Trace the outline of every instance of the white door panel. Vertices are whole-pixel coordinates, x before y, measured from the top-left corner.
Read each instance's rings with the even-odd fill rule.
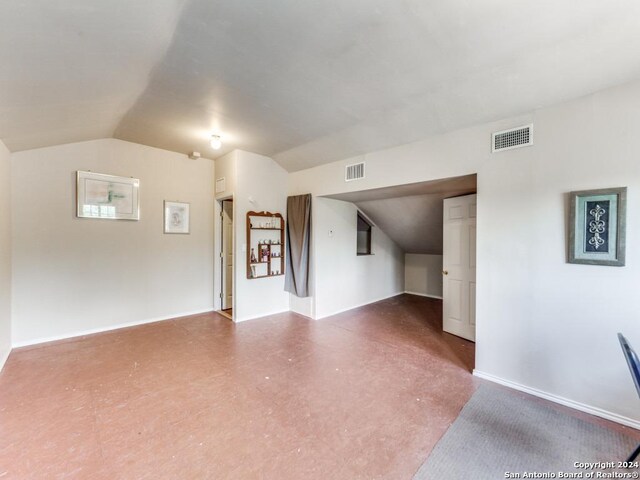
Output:
[[[464,217],[463,207],[459,205],[453,205],[449,207],[448,212],[448,216],[449,220],[460,219]]]
[[[462,246],[462,240],[461,236],[462,232],[461,226],[456,224],[450,224],[448,235],[445,235],[445,240],[449,246],[449,254],[448,259],[450,267],[456,266],[460,266],[463,260],[462,256],[464,252]]]
[[[462,321],[462,309],[463,295],[462,290],[463,286],[463,282],[449,278],[446,280],[447,284],[450,302],[449,303],[450,307],[448,316],[450,320]]]
[[[470,225],[468,230],[469,244],[469,266],[472,270],[476,268],[476,225]]]
[[[475,203],[469,206],[469,217],[472,218],[476,218],[476,214],[477,206]]]
[[[475,292],[476,270],[476,207],[477,195],[463,196],[444,200],[443,217],[443,330],[475,342]]]

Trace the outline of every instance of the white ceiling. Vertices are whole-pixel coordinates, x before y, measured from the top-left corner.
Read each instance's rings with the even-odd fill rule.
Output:
[[[0,139],[13,151],[98,138],[111,137],[122,118],[147,86],[151,70],[163,57],[171,41],[184,0],[54,0],[0,1]]]
[[[335,195],[329,197],[353,203],[388,236],[407,253],[442,255],[443,245],[443,199],[476,192],[476,174],[459,177],[418,183]]]
[[[640,77],[640,2],[632,0],[482,0],[331,0],[319,1],[207,0],[20,0],[0,3],[0,137],[12,151],[109,136],[185,153],[195,150],[212,159],[236,147],[271,156],[292,171],[411,141],[467,125],[512,116]],[[206,139],[211,132],[222,133],[225,148],[213,152]]]

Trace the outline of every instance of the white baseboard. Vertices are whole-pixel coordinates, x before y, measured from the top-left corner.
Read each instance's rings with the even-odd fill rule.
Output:
[[[256,316],[242,318],[234,318],[234,323],[239,323],[252,320],[263,318],[269,316],[283,313],[290,312],[291,310],[287,308],[288,309],[279,310],[261,314]],[[235,313],[234,316],[235,317]]]
[[[290,307],[289,311],[296,314],[306,318],[307,319],[314,320],[313,314],[310,312],[306,310],[304,312],[300,311],[294,309]]]
[[[475,376],[520,391],[527,393],[540,398],[572,408],[576,410],[596,416],[627,426],[640,430],[640,421],[639,421],[595,407],[578,402],[523,385],[474,369],[473,374]]]
[[[444,298],[441,296],[434,295],[421,293],[410,291],[406,291],[403,293],[407,294],[425,297],[429,298],[438,299],[442,300]]]
[[[303,313],[298,312],[293,310],[290,310],[290,312],[302,317],[308,320],[316,320],[311,316],[307,315]]]
[[[196,311],[172,314],[171,316],[165,316],[142,320],[118,324],[101,327],[75,332],[23,341],[13,343],[11,348],[17,348],[35,345],[45,343],[73,338],[125,328],[151,323],[169,320],[194,315],[209,313],[213,311],[211,308],[203,311]]]
[[[382,301],[405,293],[403,290],[399,292],[395,293],[381,297],[359,304],[338,310],[322,316],[315,317],[314,319],[318,320],[330,317],[341,313],[368,305]]]

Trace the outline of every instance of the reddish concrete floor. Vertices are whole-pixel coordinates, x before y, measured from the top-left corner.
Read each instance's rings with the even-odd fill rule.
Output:
[[[471,374],[474,345],[439,331],[440,302],[416,297],[402,296],[317,322],[289,313],[235,325],[216,313],[189,317],[13,351],[0,377],[0,478],[165,479],[304,479],[411,478],[475,389]]]
[[[480,383],[472,378],[474,344],[441,332],[441,302],[405,295],[316,322],[290,313],[235,325],[217,313],[198,315],[13,351],[0,377],[0,479],[294,479],[410,479]]]

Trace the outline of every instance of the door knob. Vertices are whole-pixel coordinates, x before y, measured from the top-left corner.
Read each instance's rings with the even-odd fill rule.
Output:
[[[447,270],[443,270],[442,273],[444,275],[448,275],[449,272]]]

